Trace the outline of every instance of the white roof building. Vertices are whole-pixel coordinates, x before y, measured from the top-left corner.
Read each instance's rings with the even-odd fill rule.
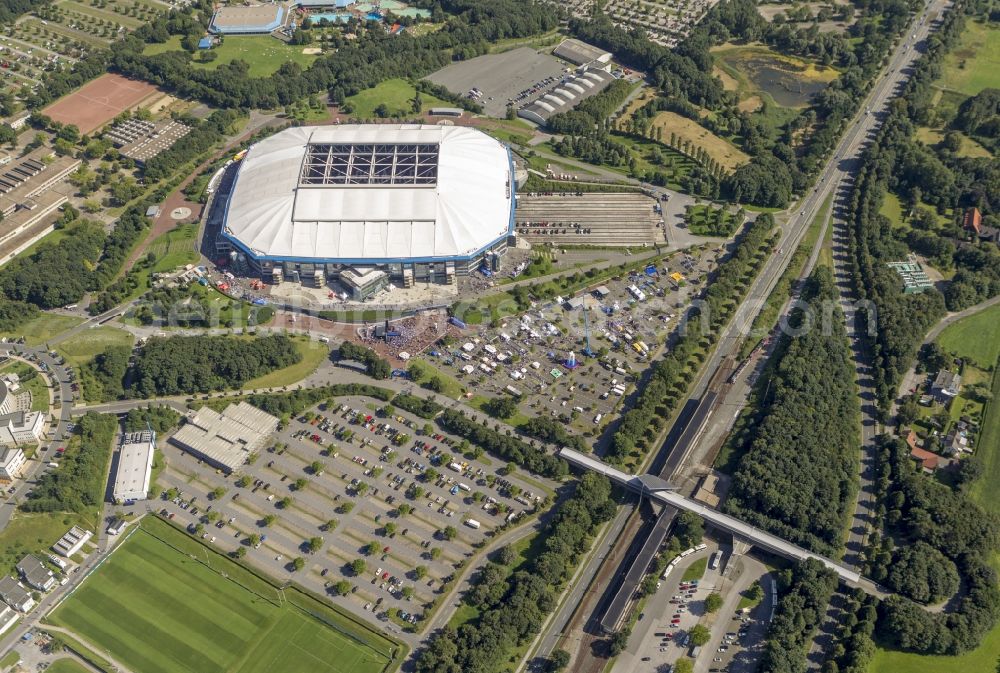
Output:
[[[64,557],[70,557],[77,553],[92,536],[93,532],[74,526],[61,537],[52,547],[53,551]]]
[[[277,429],[279,419],[245,402],[229,406],[221,414],[208,407],[203,407],[189,416],[186,423],[170,438],[170,442],[228,472],[232,472],[245,463],[250,454],[258,451]]]
[[[19,614],[6,604],[0,603],[0,635],[1,635],[11,628],[16,622],[19,617]]]
[[[573,38],[564,39],[553,51],[554,55],[572,63],[578,65],[584,65],[596,62],[603,64],[609,63],[612,57],[611,53],[597,47]]]
[[[241,163],[224,217],[223,236],[236,247],[257,260],[366,264],[469,259],[512,234],[514,200],[513,165],[507,147],[481,131],[466,127],[438,125],[378,124],[288,128],[252,146]]]
[[[5,481],[11,481],[20,477],[22,469],[26,461],[25,455],[21,447],[14,447],[0,448],[0,480]]]
[[[113,497],[116,503],[131,500],[146,500],[150,485],[150,480],[155,448],[155,433],[148,431],[128,433],[123,435],[119,451],[113,491]]]

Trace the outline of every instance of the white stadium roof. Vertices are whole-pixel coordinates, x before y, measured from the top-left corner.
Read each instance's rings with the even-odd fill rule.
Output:
[[[508,234],[512,225],[513,178],[509,153],[505,145],[476,129],[458,126],[377,124],[289,128],[252,146],[243,160],[225,212],[224,234],[257,258],[359,262],[470,257]]]

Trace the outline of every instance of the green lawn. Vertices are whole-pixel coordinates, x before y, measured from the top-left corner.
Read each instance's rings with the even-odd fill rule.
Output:
[[[720,208],[707,204],[699,204],[686,207],[685,216],[685,221],[690,232],[695,235],[710,236],[720,236],[727,237],[733,234],[745,219],[737,213],[732,212],[725,208]]]
[[[12,332],[3,333],[2,336],[13,337],[23,336],[27,345],[32,346],[42,344],[50,338],[79,324],[83,319],[76,317],[47,313],[43,313],[36,318],[22,325]]]
[[[392,659],[392,643],[370,631],[366,643],[353,636],[359,624],[331,627],[321,620],[347,621],[320,602],[280,601],[277,588],[258,581],[249,586],[239,583],[246,571],[225,557],[202,546],[192,557],[185,553],[195,541],[160,520],[148,517],[134,534],[50,616],[54,622],[69,629],[140,673],[262,673],[279,670],[285,673],[383,673]]]
[[[1000,27],[969,20],[966,24],[957,46],[945,56],[943,73],[937,84],[946,89],[973,96],[988,87],[995,88],[1000,87]]]
[[[78,366],[90,361],[93,357],[110,346],[116,345],[133,346],[134,338],[132,334],[120,328],[105,326],[100,326],[79,333],[59,344],[58,349],[71,364]]]
[[[248,382],[243,387],[247,389],[252,389],[287,386],[298,382],[305,378],[318,368],[321,363],[329,357],[329,348],[324,344],[302,337],[292,337],[297,351],[302,357],[300,362],[264,375]]]
[[[241,59],[249,65],[249,75],[256,77],[266,77],[276,72],[283,63],[290,61],[297,63],[304,68],[312,63],[316,56],[303,53],[304,46],[286,44],[270,36],[230,36],[225,38],[223,44],[213,48],[212,51],[218,54],[216,60],[209,62],[202,62],[197,55],[192,61],[192,65],[199,68],[214,69],[219,65]],[[182,50],[179,36],[173,36],[165,43],[148,45],[144,53],[151,54]]]
[[[191,223],[182,225],[158,237],[151,242],[146,253],[155,255],[156,262],[151,270],[155,273],[167,272],[179,267],[197,262],[199,257],[195,249],[195,245],[197,234],[197,224]]]
[[[995,305],[987,309],[954,323],[943,330],[937,341],[944,351],[972,361],[982,368],[988,368],[1000,359],[1000,305]]]
[[[14,650],[10,651],[0,659],[0,670],[10,667],[16,664],[20,661],[20,655]]]
[[[93,530],[96,522],[87,520],[79,515],[57,512],[55,513],[35,514],[19,513],[0,533],[0,572],[5,574],[14,570],[15,565],[25,554],[45,551],[75,524]]]
[[[90,673],[90,670],[78,662],[74,659],[67,657],[55,661],[45,670],[49,673]]]
[[[996,670],[1000,649],[1000,625],[997,625],[986,635],[978,648],[964,655],[958,656],[928,656],[878,649],[868,669],[868,673],[987,673]]]
[[[682,576],[681,581],[684,582],[695,580],[700,580],[706,572],[708,560],[706,557],[695,561],[686,569]]]
[[[407,369],[417,384],[423,386],[437,375],[443,386],[439,394],[456,399],[461,396],[463,387],[459,381],[450,375],[443,372],[427,361],[420,359],[413,359],[407,365]]]
[[[358,118],[367,119],[376,117],[375,108],[384,103],[389,111],[391,117],[408,117],[415,114],[412,110],[412,100],[416,92],[414,87],[409,81],[399,78],[394,78],[382,82],[373,88],[362,91],[346,99],[346,103],[353,107],[351,115]],[[423,109],[440,106],[445,107],[455,107],[452,103],[447,102],[427,94],[421,94]]]

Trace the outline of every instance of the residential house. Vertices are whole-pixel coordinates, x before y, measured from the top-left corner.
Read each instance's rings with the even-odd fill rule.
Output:
[[[35,555],[28,554],[17,563],[16,567],[21,576],[26,583],[33,588],[39,591],[48,592],[56,583],[56,579],[52,571],[47,568]]]
[[[942,370],[937,373],[931,387],[931,392],[942,401],[945,402],[959,395],[961,386],[961,377],[958,373]]]
[[[0,599],[12,608],[20,612],[25,613],[32,609],[35,605],[35,601],[27,590],[15,579],[9,576],[5,576],[0,579]]]

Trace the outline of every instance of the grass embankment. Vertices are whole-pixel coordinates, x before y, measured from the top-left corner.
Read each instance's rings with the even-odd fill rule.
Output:
[[[695,561],[686,569],[682,576],[681,581],[686,582],[694,580],[700,580],[704,575],[707,569],[708,558],[703,558]]]
[[[43,344],[50,338],[83,322],[82,318],[73,316],[59,315],[51,313],[44,313],[19,327],[15,331],[2,333],[6,338],[17,338],[23,336],[25,340],[25,344],[29,346],[35,346]]]

